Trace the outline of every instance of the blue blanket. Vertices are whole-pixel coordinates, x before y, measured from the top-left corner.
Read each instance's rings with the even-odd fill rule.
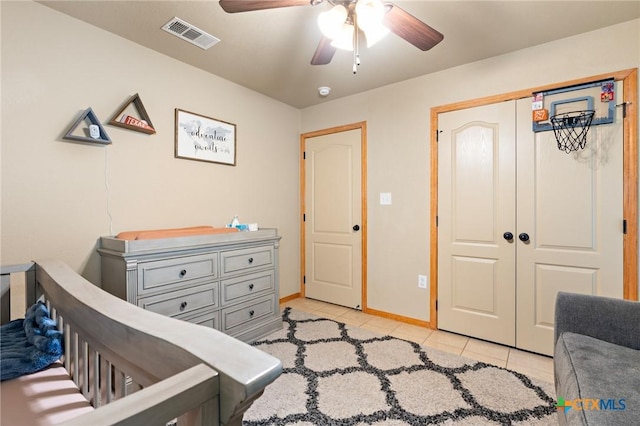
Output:
[[[41,301],[28,308],[24,319],[14,320],[0,327],[0,380],[7,380],[38,371],[57,361],[63,354],[63,339],[62,332],[57,329],[55,321],[51,319],[47,308]]]

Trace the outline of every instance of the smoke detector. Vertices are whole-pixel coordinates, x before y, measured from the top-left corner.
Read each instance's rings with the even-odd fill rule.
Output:
[[[221,40],[192,25],[176,17],[174,17],[162,27],[163,30],[180,38],[205,50],[218,43]]]
[[[325,97],[329,95],[331,91],[331,88],[327,86],[322,86],[318,88],[318,92],[320,96]]]

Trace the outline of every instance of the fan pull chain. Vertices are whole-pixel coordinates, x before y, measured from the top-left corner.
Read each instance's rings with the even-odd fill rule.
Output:
[[[353,49],[354,55],[353,74],[355,75],[357,72],[357,68],[360,64],[359,50],[358,41],[357,15],[353,14],[353,24],[354,28],[353,33]]]

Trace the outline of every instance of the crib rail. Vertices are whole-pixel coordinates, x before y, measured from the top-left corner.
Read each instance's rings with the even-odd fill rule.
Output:
[[[120,366],[117,361],[112,360],[108,354],[101,353],[96,347],[100,346],[95,338],[78,331],[78,327],[67,321],[58,309],[43,294],[40,299],[44,301],[52,317],[56,321],[59,330],[63,330],[64,340],[64,355],[62,359],[64,367],[79,390],[92,406],[97,408],[125,397],[156,382],[146,374],[140,375],[140,367],[132,369],[128,366]]]
[[[111,425],[128,426],[151,425],[165,425],[171,419],[178,419],[178,425],[207,424],[217,424],[218,415],[216,402],[209,397],[217,392],[217,373],[202,363],[187,370],[132,394],[126,398],[117,400],[94,411],[75,418],[60,425],[62,426]],[[185,409],[189,410],[185,415]]]
[[[3,276],[8,272],[25,276],[13,278],[13,295],[24,299],[28,307],[38,299],[45,303],[58,328],[63,331],[65,351],[62,360],[65,369],[82,394],[96,410],[79,416],[62,424],[69,425],[165,425],[176,418],[178,425],[219,425],[219,374],[186,350],[164,340],[161,334],[148,333],[140,329],[137,319],[132,321],[127,313],[136,314],[137,308],[98,289],[65,267],[53,274],[36,264],[2,268]],[[167,364],[158,367],[161,363],[151,360],[161,358]],[[193,325],[196,334],[200,327]]]

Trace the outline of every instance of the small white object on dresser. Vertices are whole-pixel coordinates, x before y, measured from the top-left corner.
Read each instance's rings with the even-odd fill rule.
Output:
[[[283,327],[279,308],[278,267],[278,252],[280,237],[275,229],[261,229],[254,232],[241,232],[141,240],[124,240],[113,237],[101,237],[101,247],[97,249],[101,256],[102,276],[102,288],[113,295],[145,309],[169,316],[214,328],[248,343],[253,342]]]

